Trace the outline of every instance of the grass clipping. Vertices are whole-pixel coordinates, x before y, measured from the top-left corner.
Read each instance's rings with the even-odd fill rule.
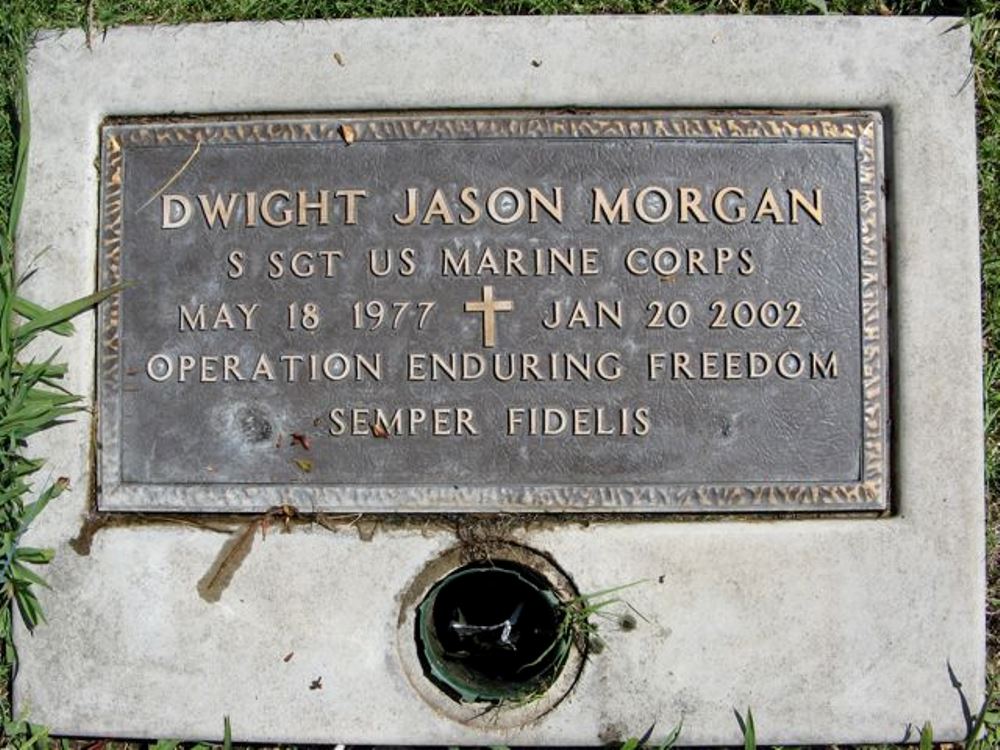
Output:
[[[218,602],[226,589],[231,583],[237,571],[249,555],[252,549],[257,528],[260,524],[260,520],[254,520],[241,530],[233,534],[223,545],[215,560],[206,573],[199,581],[197,585],[197,590],[202,599],[210,603]]]

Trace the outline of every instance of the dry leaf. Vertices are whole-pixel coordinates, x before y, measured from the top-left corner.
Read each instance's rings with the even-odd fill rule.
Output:
[[[302,433],[292,433],[291,440],[292,445],[298,444],[305,450],[310,450],[311,446],[310,438],[306,435]]]
[[[312,471],[314,467],[313,461],[306,459],[294,459],[294,464],[302,471],[308,473]]]
[[[340,66],[343,67],[345,64],[343,56],[338,52],[334,52],[333,57],[334,61]]]
[[[290,523],[297,515],[297,509],[293,506],[286,504],[282,504],[280,507],[280,511],[282,515],[283,527],[283,532],[287,534],[290,528]]]
[[[344,123],[338,129],[338,131],[346,145],[350,145],[356,141],[356,133],[354,129],[351,125]]]
[[[372,425],[371,430],[373,437],[383,439],[389,439],[389,433],[385,426],[380,422],[376,422]]]
[[[357,531],[360,540],[364,542],[371,542],[374,536],[380,522],[376,519],[359,520],[353,524]]]

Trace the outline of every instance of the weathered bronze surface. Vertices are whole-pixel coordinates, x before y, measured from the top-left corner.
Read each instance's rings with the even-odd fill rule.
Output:
[[[876,113],[608,112],[582,114],[498,112],[108,123],[103,129],[101,283],[131,283],[101,308],[99,352],[100,508],[108,510],[257,511],[287,503],[304,510],[403,511],[629,510],[666,512],[887,510],[887,366],[881,122]]]

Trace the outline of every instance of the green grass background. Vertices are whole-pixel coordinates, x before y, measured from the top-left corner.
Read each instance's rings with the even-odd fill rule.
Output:
[[[103,29],[124,24],[173,24],[190,22],[361,17],[508,14],[524,15],[597,13],[712,13],[803,14],[836,13],[892,15],[950,15],[966,17],[973,31],[979,148],[979,192],[983,270],[983,323],[986,446],[987,567],[989,584],[986,604],[990,685],[1000,691],[1000,413],[1000,177],[1000,0],[979,0],[972,2],[936,2],[929,0],[636,0],[291,0],[0,0],[0,227],[6,226],[16,148],[15,104],[19,64],[34,31],[41,28],[82,28],[97,36]],[[9,717],[6,688],[10,677],[0,664],[0,724]],[[1000,705],[994,700],[995,715],[988,728],[1000,748]],[[0,730],[0,745],[16,743],[22,746],[29,740],[5,738]],[[757,715],[766,716],[767,706],[753,706]],[[6,640],[10,634],[0,633],[0,639]]]

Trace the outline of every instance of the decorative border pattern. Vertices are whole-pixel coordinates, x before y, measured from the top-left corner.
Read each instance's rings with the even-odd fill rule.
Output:
[[[261,512],[284,503],[304,512],[347,511],[383,513],[522,512],[624,512],[703,513],[889,511],[888,368],[884,190],[881,116],[876,112],[770,111],[548,113],[544,112],[355,114],[294,118],[233,117],[226,119],[172,121],[168,118],[110,121],[102,127],[102,179],[99,268],[100,284],[107,287],[121,282],[123,150],[128,146],[309,142],[535,138],[800,140],[849,141],[855,145],[858,168],[862,391],[862,470],[860,483],[825,483],[499,486],[341,485],[125,484],[121,480],[120,396],[122,385],[120,346],[121,294],[113,295],[98,311],[98,418],[99,422],[98,503],[99,510],[214,513]]]

